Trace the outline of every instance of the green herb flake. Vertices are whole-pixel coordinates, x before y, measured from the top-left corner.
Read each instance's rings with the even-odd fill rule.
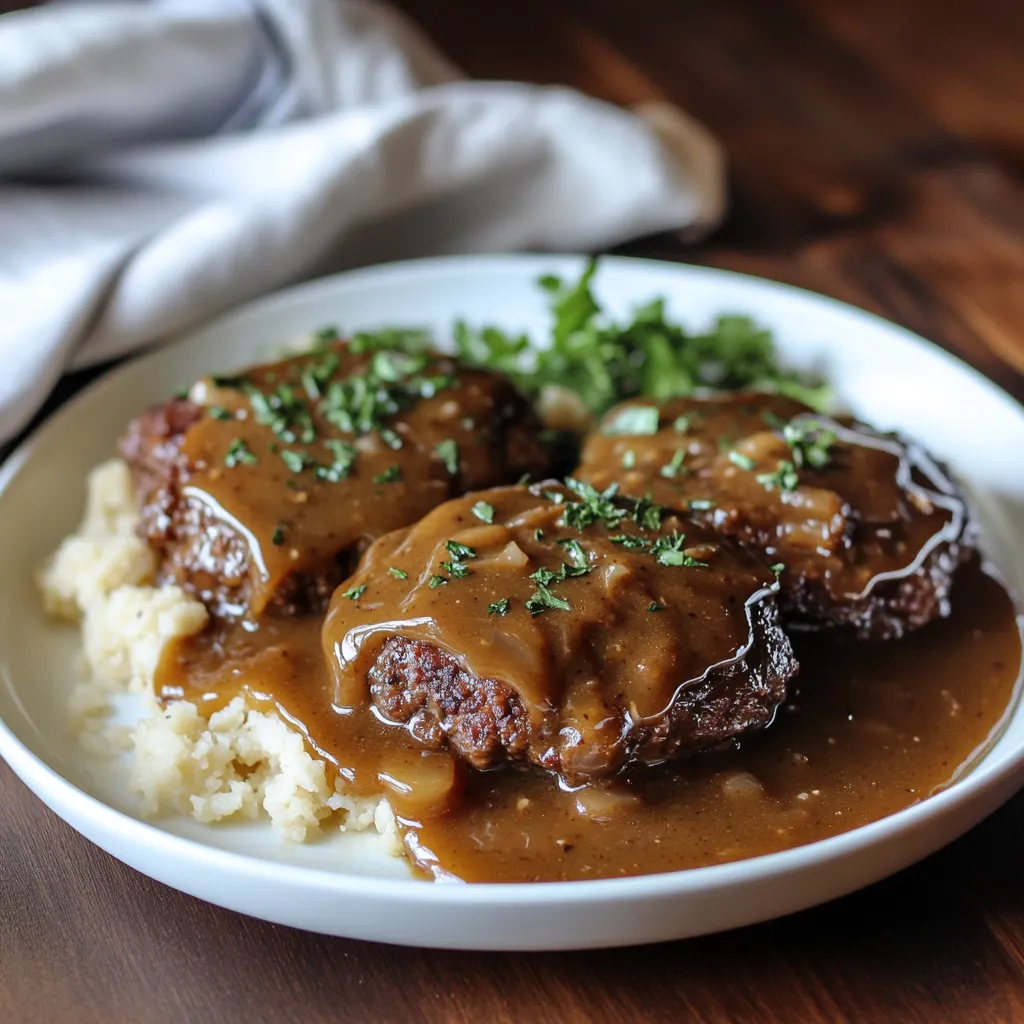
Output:
[[[507,596],[497,601],[488,605],[487,610],[488,615],[496,615],[503,616],[507,615],[510,609],[510,600]]]
[[[552,593],[545,584],[538,584],[535,593],[523,603],[532,616],[535,617],[550,609],[557,610],[570,611],[572,607],[569,602]]]
[[[404,580],[408,579],[408,572],[396,567],[389,567],[388,571],[390,575],[400,580]]]
[[[660,528],[665,507],[656,504],[648,497],[636,499],[633,512],[632,519],[644,530],[655,531]]]
[[[656,406],[629,406],[613,414],[611,419],[602,426],[602,433],[608,436],[644,436],[655,435],[658,431],[659,419],[659,412]]]
[[[486,524],[493,524],[494,520],[494,510],[493,506],[483,500],[477,502],[473,505],[471,510],[474,516]]]
[[[335,484],[348,477],[352,470],[357,453],[355,447],[348,443],[337,439],[331,439],[325,442],[334,459],[331,465],[318,465],[315,470],[315,475],[318,479]]]
[[[396,482],[402,478],[402,471],[400,465],[394,464],[372,478],[373,483],[379,484]]]
[[[774,574],[777,580],[785,568],[785,563],[776,563],[768,567]]]
[[[565,525],[575,529],[582,530],[598,522],[603,522],[606,527],[610,529],[617,527],[626,514],[625,510],[613,501],[619,491],[616,483],[599,493],[592,485],[566,477],[565,484],[580,500],[576,502],[566,502],[563,517]]]
[[[800,468],[807,466],[816,469],[824,468],[831,462],[831,449],[837,440],[835,432],[824,427],[818,421],[795,419],[784,425],[782,431],[784,439],[791,449],[795,467]]]
[[[327,325],[317,330],[313,336],[314,344],[319,347],[325,346],[338,341],[340,338],[340,333],[338,327],[331,325]]]
[[[631,449],[624,451],[621,461],[621,464],[624,469],[630,470],[634,468],[636,464],[636,457],[635,452]]]
[[[756,475],[756,480],[767,490],[779,489],[784,492],[792,492],[799,486],[799,478],[794,463],[788,460],[781,460],[775,473],[764,473]]]
[[[449,438],[438,443],[435,447],[435,452],[441,459],[450,475],[455,476],[459,470],[459,456],[457,443],[453,439]]]
[[[434,589],[443,585],[445,585],[450,581],[444,576],[435,574],[429,577],[428,584],[429,588]]]
[[[582,575],[590,571],[589,561],[586,552],[578,541],[574,539],[561,539],[556,542],[561,546],[565,547],[570,557],[571,568],[577,570],[583,570],[578,574]]]
[[[664,610],[664,606],[655,601],[653,601],[648,605],[647,610],[649,612],[659,612]]]
[[[366,583],[343,592],[342,596],[351,600],[357,600],[366,590],[368,585]]]
[[[678,434],[682,435],[687,433],[689,430],[691,421],[689,416],[685,415],[679,415],[673,422],[673,431]]]
[[[646,551],[650,546],[650,541],[645,538],[639,536],[627,534],[619,534],[609,537],[610,541],[627,549]]]
[[[284,543],[285,535],[285,531],[283,526],[279,524],[275,529],[272,536],[272,544],[275,546],[280,546]]]
[[[543,529],[537,528],[534,532],[534,537],[535,541],[542,541],[545,535]]]
[[[207,408],[207,414],[212,418],[219,421],[229,421],[235,418],[233,413],[222,406],[214,405]]]
[[[699,561],[684,552],[683,545],[685,538],[685,534],[681,534],[676,530],[671,535],[658,538],[652,545],[650,552],[660,564],[665,566],[688,567],[706,567],[708,563]]]
[[[708,498],[693,498],[688,500],[688,508],[692,511],[707,511],[716,507],[716,502]]]
[[[225,465],[229,468],[233,468],[240,464],[253,465],[258,463],[257,457],[249,448],[246,442],[240,438],[236,438],[232,442],[224,458]]]
[[[735,449],[731,449],[728,454],[728,460],[739,468],[746,471],[752,471],[755,467],[755,461],[751,458]]]
[[[671,461],[660,468],[660,474],[663,478],[670,479],[676,478],[682,472],[686,472],[683,468],[683,464],[686,454],[686,450],[681,448],[676,450]]]
[[[381,438],[388,447],[394,450],[400,450],[403,446],[403,441],[399,434],[393,430],[386,428],[382,428],[379,432]]]
[[[307,458],[302,453],[288,449],[282,449],[279,454],[288,469],[294,473],[300,473],[306,468],[307,462]]]

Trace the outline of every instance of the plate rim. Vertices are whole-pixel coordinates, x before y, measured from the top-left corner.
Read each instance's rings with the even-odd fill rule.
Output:
[[[939,818],[1024,775],[1024,745],[996,764],[988,764],[987,754],[970,772],[941,792],[897,812],[844,833],[785,850],[721,864],[630,877],[550,882],[429,883],[417,878],[385,878],[265,859],[169,832],[157,824],[137,818],[82,790],[32,751],[0,717],[0,755],[38,798],[67,821],[61,809],[71,802],[99,826],[159,855],[184,856],[210,867],[244,873],[246,881],[292,884],[306,891],[327,889],[336,895],[358,894],[423,907],[453,902],[505,906],[541,903],[628,902],[690,892],[704,892],[799,874],[813,866],[862,852],[882,840],[911,834],[931,820]],[[227,329],[234,320],[257,316],[267,308],[327,295],[340,284],[357,286],[365,278],[394,285],[407,276],[420,276],[424,271],[517,273],[520,277],[544,264],[583,265],[589,256],[569,253],[457,255],[402,260],[351,269],[290,286],[238,305],[120,361],[82,388],[19,443],[0,468],[0,494],[4,493],[46,438],[60,429],[63,418],[95,393],[115,385],[118,377],[131,373],[138,364],[199,335]],[[850,316],[861,317],[940,358],[959,373],[966,373],[1024,420],[1022,405],[1004,388],[948,350],[874,312],[801,287],[737,271],[642,257],[600,256],[599,266],[645,267],[698,278],[713,278],[788,294]]]

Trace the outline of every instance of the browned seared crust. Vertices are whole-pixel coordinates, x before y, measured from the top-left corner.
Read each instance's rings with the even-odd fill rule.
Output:
[[[416,739],[433,749],[449,748],[474,767],[482,770],[504,762],[531,762],[561,775],[571,785],[614,774],[631,763],[653,764],[711,747],[747,731],[768,725],[785,696],[787,682],[798,670],[788,641],[779,629],[774,602],[761,602],[751,609],[752,640],[746,654],[737,661],[710,669],[703,678],[680,690],[665,714],[651,721],[634,722],[625,706],[608,707],[605,725],[586,734],[559,735],[546,721],[534,726],[515,691],[501,680],[479,679],[466,671],[457,657],[427,642],[399,637],[388,639],[369,672],[370,690],[375,705],[392,722],[407,724]]]

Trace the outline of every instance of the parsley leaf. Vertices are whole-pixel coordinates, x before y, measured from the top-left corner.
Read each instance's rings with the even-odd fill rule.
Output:
[[[617,527],[626,514],[625,510],[618,506],[613,500],[618,492],[618,484],[613,484],[603,491],[599,492],[592,485],[566,477],[566,486],[581,499],[577,502],[565,502],[563,520],[567,526],[581,530],[599,521],[610,529]]]
[[[665,566],[706,567],[708,563],[699,561],[684,552],[682,546],[686,536],[674,530],[671,535],[658,538],[651,546],[651,553],[659,563]]]
[[[535,593],[523,603],[531,615],[535,617],[550,609],[570,611],[572,607],[569,602],[555,595],[543,584],[538,584]]]
[[[402,473],[400,465],[393,464],[372,478],[373,483],[378,484],[396,482],[402,478]]]
[[[441,459],[450,475],[455,476],[459,470],[459,458],[458,447],[456,443],[453,439],[449,438],[438,443],[435,447],[435,452]]]
[[[781,460],[775,473],[766,473],[758,474],[755,479],[767,490],[771,490],[776,487],[780,490],[786,492],[793,492],[799,484],[799,478],[794,463],[788,460]]]
[[[249,448],[246,442],[240,438],[236,438],[232,442],[224,458],[224,463],[229,469],[241,464],[253,465],[258,463],[257,457]]]
[[[659,412],[656,406],[627,406],[614,414],[610,422],[605,423],[602,428],[602,433],[608,436],[629,435],[627,436],[653,435],[658,432],[659,418]]]
[[[342,596],[351,600],[357,600],[366,590],[368,585],[365,584],[360,586],[355,587],[343,592]]]
[[[510,608],[510,600],[507,596],[497,601],[488,605],[487,610],[488,615],[493,615],[506,616]]]
[[[481,500],[472,506],[471,512],[479,519],[485,523],[489,524],[493,524],[494,518],[494,510],[493,506]]]
[[[407,580],[409,573],[399,568],[393,567],[389,567],[388,571],[390,575],[400,580]]]
[[[752,471],[755,467],[755,462],[752,458],[732,448],[728,453],[728,460],[739,468],[746,471]]]
[[[660,468],[660,475],[665,478],[670,479],[677,477],[681,471],[684,472],[683,465],[686,453],[685,449],[680,448],[676,450],[671,461]]]

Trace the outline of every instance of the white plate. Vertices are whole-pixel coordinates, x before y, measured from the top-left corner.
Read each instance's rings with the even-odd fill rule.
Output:
[[[944,792],[882,821],[818,843],[741,862],[641,878],[526,885],[444,885],[411,880],[401,861],[382,857],[370,841],[357,836],[297,847],[277,841],[266,826],[206,826],[187,820],[143,822],[111,779],[93,770],[66,734],[65,701],[73,674],[74,634],[44,622],[32,583],[32,568],[78,523],[88,468],[107,457],[129,417],[204,373],[246,364],[327,322],[347,329],[396,323],[425,324],[443,333],[457,315],[541,334],[547,318],[534,280],[542,273],[578,274],[582,260],[568,257],[478,257],[430,260],[361,270],[305,285],[250,305],[169,347],[126,365],[93,385],[61,411],[5,464],[0,479],[0,673],[0,753],[35,793],[82,834],[128,864],[175,888],[256,917],[326,933],[405,944],[482,949],[565,949],[659,941],[725,929],[802,909],[878,880],[937,849],[988,815],[1024,782],[1024,710],[1018,709],[1000,740],[973,772]],[[774,329],[787,362],[825,371],[854,412],[882,427],[902,428],[948,460],[977,494],[989,548],[1015,590],[1024,593],[1024,411],[976,372],[906,331],[840,303],[780,285],[725,272],[638,260],[606,259],[595,287],[610,309],[623,314],[635,303],[663,293],[673,315],[696,328],[721,312],[748,312]]]

